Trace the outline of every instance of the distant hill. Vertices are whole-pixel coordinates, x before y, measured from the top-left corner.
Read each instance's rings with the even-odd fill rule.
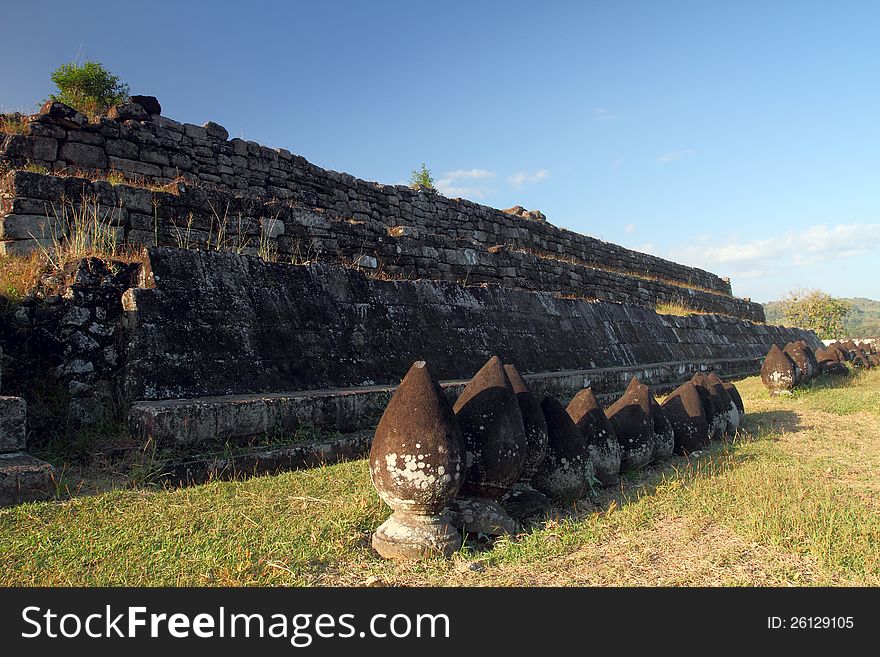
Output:
[[[852,337],[880,337],[880,301],[863,298],[843,298],[852,307],[844,320],[844,327],[848,335]],[[763,304],[768,324],[776,324],[787,325],[782,313],[780,300]]]

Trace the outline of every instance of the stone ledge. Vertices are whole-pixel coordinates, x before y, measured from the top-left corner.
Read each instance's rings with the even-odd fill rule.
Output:
[[[0,506],[10,506],[26,502],[46,500],[54,496],[56,489],[54,477],[54,469],[52,465],[27,454],[19,452],[18,453],[0,454]]]
[[[366,386],[354,388],[343,388],[251,395],[234,395],[172,400],[135,402],[131,407],[128,418],[129,430],[133,436],[152,439],[160,446],[202,444],[249,438],[254,436],[291,434],[303,426],[346,432],[372,429],[380,418],[396,386]],[[761,359],[752,357],[694,362],[670,362],[585,370],[572,370],[523,375],[537,395],[551,394],[560,398],[570,397],[583,387],[592,386],[601,402],[609,402],[624,390],[632,377],[636,376],[658,393],[670,390],[687,380],[697,371],[714,369],[726,379],[754,374],[759,371]],[[460,393],[467,381],[446,381],[441,384],[452,402]]]
[[[286,447],[258,450],[234,456],[208,456],[168,466],[160,479],[172,485],[192,485],[218,479],[225,480],[264,475],[270,475],[293,470],[310,468],[363,458],[369,453],[373,431],[367,430],[339,437],[335,440],[297,444]]]

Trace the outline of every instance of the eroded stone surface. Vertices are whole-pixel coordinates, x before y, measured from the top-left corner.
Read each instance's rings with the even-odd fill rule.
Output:
[[[546,453],[548,438],[546,421],[540,403],[534,395],[516,368],[511,364],[505,364],[504,368],[509,380],[522,416],[525,435],[525,453],[521,474],[517,482],[529,483],[536,472]]]
[[[698,390],[705,409],[710,433],[712,439],[721,439],[727,431],[729,418],[729,405],[728,400],[723,399],[708,380],[708,374],[704,372],[696,372],[691,380]]]
[[[464,389],[455,404],[454,409],[464,442],[467,474],[461,489],[462,495],[498,500],[521,475],[525,457],[526,436],[522,417],[515,394],[498,356],[493,356],[476,374]]]
[[[654,435],[654,450],[652,454],[652,459],[656,461],[667,459],[673,454],[675,442],[674,431],[672,426],[668,420],[663,409],[651,393],[649,391],[652,420],[652,424]]]
[[[701,450],[708,446],[710,441],[710,430],[704,406],[697,388],[692,381],[688,381],[677,388],[664,400],[662,407],[667,419],[672,427],[675,439],[674,450],[676,454],[685,454]]]
[[[805,381],[811,379],[815,374],[813,363],[812,353],[800,342],[789,342],[785,347],[783,351],[793,360],[801,372],[802,380]]]
[[[459,495],[450,506],[449,511],[454,525],[472,533],[496,534],[516,532],[516,523],[497,502],[521,476],[525,459],[526,436],[522,417],[513,388],[499,358],[494,355],[475,375],[464,389],[454,405],[455,415],[462,433],[465,452],[466,475]]]
[[[433,552],[448,556],[461,545],[461,537],[450,526],[443,512],[460,488],[464,477],[462,438],[449,403],[423,361],[414,363],[393,395],[377,427],[370,453],[370,473],[373,484],[380,496],[393,510],[393,515],[374,534],[373,545],[384,558],[420,558]]]
[[[654,436],[648,387],[636,381],[635,386],[632,381],[625,394],[606,410],[606,414],[614,430],[621,448],[621,471],[627,471],[646,465],[651,461],[654,450]]]
[[[621,447],[613,428],[597,400],[591,387],[587,387],[578,392],[568,405],[567,412],[586,440],[594,467],[596,479],[604,486],[609,486],[618,482],[622,455]]]
[[[481,534],[492,536],[517,534],[520,526],[497,501],[485,497],[471,496],[460,496],[453,500],[448,509],[448,515],[453,526],[459,529],[464,533]]]
[[[0,453],[24,451],[26,446],[26,404],[24,399],[18,397],[0,396]]]
[[[745,416],[745,410],[743,401],[741,396],[734,384],[727,382],[723,382],[724,387],[736,406],[741,418]]]
[[[372,546],[383,558],[390,559],[406,560],[441,556],[447,559],[462,546],[462,536],[450,523],[445,514],[428,516],[403,513],[393,513],[372,535]]]
[[[0,506],[8,506],[26,502],[50,499],[55,493],[54,469],[51,465],[32,456],[19,452],[0,454]]]
[[[531,481],[546,453],[548,437],[546,421],[540,404],[514,365],[505,363],[504,368],[516,397],[522,416],[525,433],[525,458],[520,477],[503,497],[501,503],[507,512],[516,519],[524,519],[539,515],[549,509],[549,499],[531,486]]]
[[[541,404],[548,426],[548,444],[547,453],[533,481],[537,489],[552,498],[567,503],[580,498],[588,493],[595,478],[595,471],[587,441],[564,407],[553,397],[545,395]]]
[[[731,436],[735,435],[740,423],[740,413],[736,404],[727,391],[722,380],[717,375],[715,372],[711,372],[706,375],[705,379],[710,388],[712,395],[717,399],[717,403],[720,408],[726,409],[727,422],[725,433]]]
[[[772,395],[785,394],[790,394],[797,382],[798,375],[796,364],[775,344],[770,347],[761,369],[761,379]]]

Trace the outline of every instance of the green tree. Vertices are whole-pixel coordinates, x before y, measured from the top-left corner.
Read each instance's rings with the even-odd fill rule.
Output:
[[[434,181],[430,171],[423,162],[419,168],[415,169],[411,172],[411,186],[414,188],[426,188],[431,190],[435,190]]]
[[[815,331],[821,339],[839,338],[844,336],[843,321],[850,308],[849,304],[841,299],[837,299],[818,289],[797,289],[789,292],[787,296],[782,300],[782,311],[787,321],[791,325]]]
[[[81,65],[75,62],[61,65],[52,73],[51,78],[58,88],[58,93],[50,95],[50,99],[66,104],[91,117],[105,113],[110,107],[126,101],[129,97],[129,87],[98,62],[87,61]]]

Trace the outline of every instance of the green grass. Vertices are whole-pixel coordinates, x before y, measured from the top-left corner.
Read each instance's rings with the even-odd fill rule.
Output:
[[[880,372],[871,371],[849,382],[812,386],[788,398],[770,398],[755,376],[738,384],[748,411],[744,429],[736,440],[717,444],[697,459],[677,458],[664,466],[626,475],[619,489],[600,490],[593,499],[557,512],[527,533],[489,545],[471,542],[451,560],[406,564],[382,561],[369,546],[370,534],[390,512],[372,490],[365,460],[237,482],[218,482],[176,490],[118,490],[63,501],[28,504],[0,511],[0,551],[5,568],[0,571],[1,585],[269,585],[360,584],[373,577],[387,584],[428,585],[621,584],[865,584],[880,585],[880,521],[876,494],[880,479]]]

